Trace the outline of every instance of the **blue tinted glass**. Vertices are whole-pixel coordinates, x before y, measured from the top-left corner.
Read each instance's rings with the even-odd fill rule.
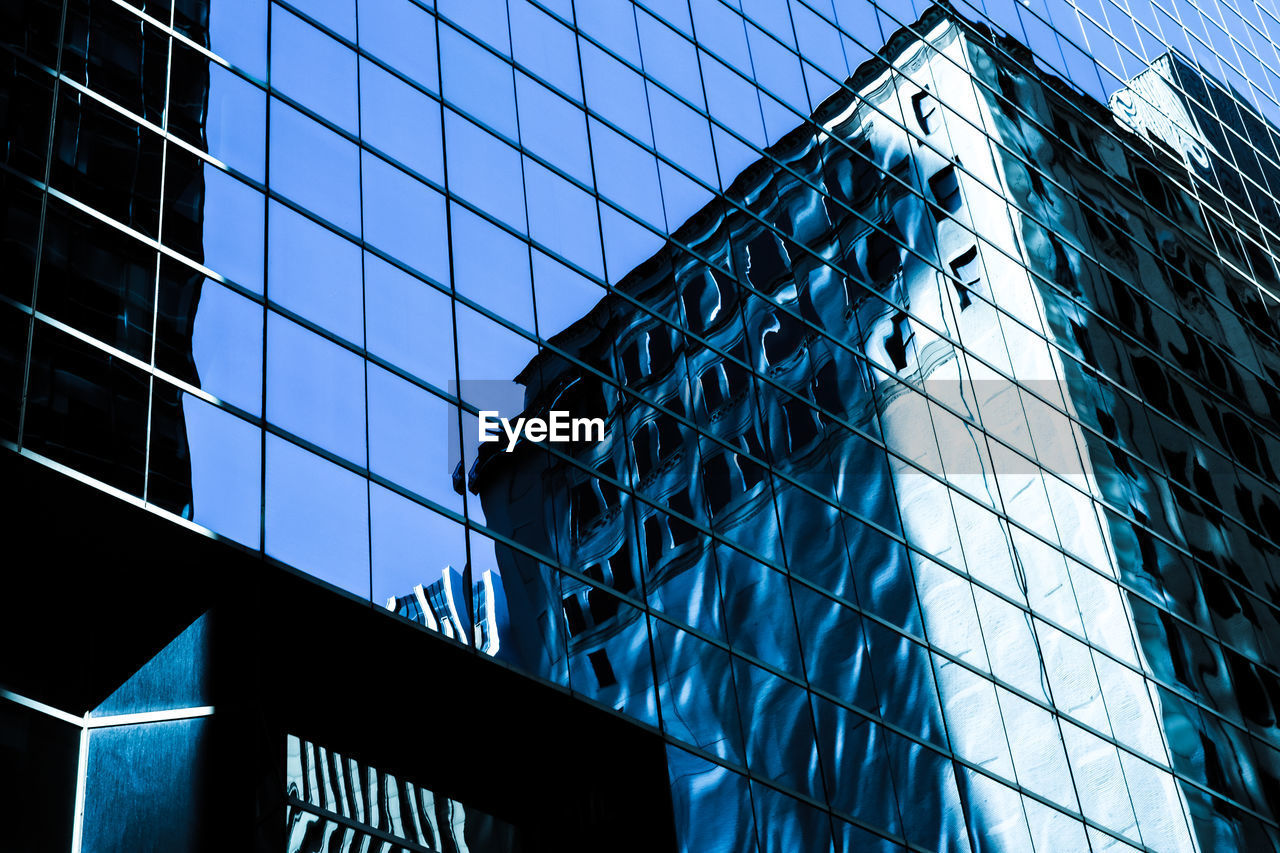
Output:
[[[505,0],[438,0],[437,9],[441,15],[501,52],[509,54],[508,26]]]
[[[704,106],[701,77],[698,66],[696,50],[691,42],[647,13],[636,10],[646,74],[672,89],[685,99],[699,106]]]
[[[361,136],[364,142],[379,149],[427,178],[442,184],[444,180],[441,126],[441,108],[438,102],[367,60],[362,59],[360,77]]]
[[[193,520],[221,535],[253,548],[259,547],[261,516],[261,429],[188,394],[182,396],[183,413],[190,456]]]
[[[770,33],[784,44],[794,46],[791,21],[787,0],[741,0],[743,14],[762,29]]]
[[[362,306],[361,251],[357,245],[283,205],[272,201],[269,218],[268,299],[358,344],[362,343]]]
[[[591,142],[597,173],[597,183],[600,194],[637,216],[658,227],[665,224],[655,156],[595,120],[590,119]]]
[[[360,230],[360,182],[358,150],[352,143],[274,98],[271,102],[270,157],[270,183],[272,188],[349,232],[358,234]]]
[[[299,102],[327,119],[352,131],[356,130],[357,101],[356,82],[356,54],[331,37],[277,6],[274,10],[272,24],[272,60],[271,87]]]
[[[369,594],[369,560],[367,480],[276,436],[268,435],[266,447],[266,476],[265,553],[366,599]]]
[[[665,241],[663,237],[609,206],[601,204],[601,222],[604,240],[605,259],[610,283],[616,284],[628,273],[662,247]]]
[[[372,244],[443,283],[448,277],[444,196],[400,170],[371,154],[364,153],[364,224],[366,239]]]
[[[327,450],[361,464],[365,462],[364,361],[355,354],[270,311],[268,322],[267,349],[267,420]]]
[[[641,64],[637,39],[634,8],[630,0],[578,0],[574,3],[578,27],[610,51],[635,65]]]
[[[751,70],[743,19],[719,0],[691,0],[694,27],[698,42],[722,61],[750,76]]]
[[[717,176],[708,120],[671,96],[655,87],[649,86],[650,105],[657,150],[693,175],[700,178],[712,186],[716,186]]]
[[[587,136],[585,116],[581,109],[520,72],[517,79],[521,142],[525,149],[543,158],[588,185],[593,181]]]
[[[777,107],[771,111],[767,99],[761,98],[765,109],[765,121],[771,143],[779,139],[797,125],[810,110],[803,74],[798,57],[752,24],[748,28],[752,60],[757,83],[773,97],[794,109],[790,110]]]
[[[791,0],[792,17],[801,56],[821,69],[834,80],[842,80],[851,72],[846,63],[838,32],[833,25],[820,15],[831,15],[830,7],[823,9],[820,5],[815,12],[797,0]],[[836,87],[833,83],[828,85],[828,91],[811,91],[810,95],[818,103]]]
[[[599,228],[596,218],[596,203],[593,197],[525,157],[526,192],[530,226],[530,236],[573,263],[598,276],[603,276]]]
[[[411,595],[416,584],[428,586],[437,580],[447,565],[461,570],[467,559],[465,531],[458,523],[402,496],[377,485],[372,485],[370,491],[371,526],[373,573],[373,601],[383,605],[390,597]]]
[[[263,307],[207,278],[201,288],[192,336],[192,353],[202,389],[216,397],[253,414],[261,413],[263,324]]]
[[[665,163],[659,163],[659,173],[668,228],[672,229],[676,228],[711,199],[712,191]],[[712,174],[709,182],[712,187],[717,186],[716,176]]]
[[[570,30],[526,0],[510,0],[511,29],[515,40],[514,55],[517,62],[527,67],[534,74],[575,99],[581,100],[581,74],[577,59],[575,39]]]
[[[262,293],[262,238],[265,200],[262,194],[207,163],[204,167],[205,181],[203,228],[204,248],[203,264],[211,269],[255,292]]]
[[[675,26],[688,35],[692,36],[692,29],[687,0],[650,0],[643,4],[659,18]],[[641,11],[637,7],[637,17],[641,16]]]
[[[755,825],[747,778],[726,768],[669,745],[666,751],[672,790],[672,804],[682,851],[756,851]]]
[[[532,294],[529,281],[529,249],[527,244],[464,208],[454,204],[451,211],[451,224],[454,265],[454,285],[458,293],[530,331],[534,330]]]
[[[263,91],[227,69],[211,61],[209,67],[209,90],[205,129],[208,154],[258,181],[265,181],[266,96]]]
[[[581,46],[583,74],[586,85],[586,103],[589,108],[615,124],[627,133],[643,142],[651,142],[651,137],[643,78],[633,71],[592,45],[583,42]]]
[[[352,42],[356,41],[356,0],[297,0],[291,4],[302,12]]]
[[[756,147],[763,147],[765,137],[756,90],[750,83],[719,62],[703,53],[702,64],[709,111],[721,123]],[[725,181],[726,187],[742,167],[727,169],[724,163],[719,163],[721,175],[730,174],[730,181]]]
[[[435,18],[410,0],[359,0],[360,48],[381,59],[429,90],[439,93],[439,73],[436,49]]]
[[[729,187],[735,177],[746,167],[760,158],[760,152],[748,146],[736,137],[718,127],[712,127],[712,133],[721,187]]]
[[[439,504],[462,512],[462,499],[452,488],[452,468],[459,456],[457,447],[450,449],[449,438],[457,435],[456,410],[439,397],[381,368],[370,366],[368,387],[370,467],[374,472]]]
[[[459,346],[459,371],[465,389],[467,380],[513,379],[537,352],[536,346],[532,342],[481,314],[463,305],[457,305],[457,322]]]
[[[534,251],[533,256],[533,273],[535,297],[537,312],[538,334],[544,338],[550,338],[587,314],[604,296],[605,292],[600,286],[539,251]]]
[[[442,388],[455,379],[452,313],[448,297],[430,285],[413,277],[379,258],[365,254],[366,322],[367,344],[369,351]]]
[[[516,138],[516,122],[512,67],[473,41],[449,27],[440,27],[440,41],[443,93],[446,101],[459,107],[495,131],[512,139]]]
[[[212,51],[260,80],[265,80],[267,75],[267,31],[268,5],[266,0],[219,0],[209,6],[208,32],[209,46]]]
[[[522,232],[526,228],[520,156],[513,147],[449,109],[445,114],[446,150],[466,153],[449,158],[449,190]]]

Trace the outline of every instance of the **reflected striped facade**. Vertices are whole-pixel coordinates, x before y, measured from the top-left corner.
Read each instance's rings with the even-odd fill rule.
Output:
[[[1217,199],[1198,193],[1188,160],[1134,136],[1104,108],[1040,73],[1025,48],[935,9],[854,75],[848,86],[674,234],[672,242],[633,273],[521,374],[530,415],[573,404],[609,413],[608,441],[562,454],[525,443],[512,454],[482,454],[472,482],[490,522],[519,546],[498,550],[507,587],[523,586],[513,641],[529,667],[665,732],[683,842],[688,850],[805,849],[1056,849],[1253,850],[1276,844],[1277,730],[1275,559],[1277,367],[1275,273],[1259,220],[1219,212],[1251,203],[1224,178]]]

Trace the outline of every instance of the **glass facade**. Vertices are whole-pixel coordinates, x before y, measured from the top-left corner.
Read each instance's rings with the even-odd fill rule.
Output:
[[[684,850],[1248,850],[1280,848],[1280,533],[1280,343],[1276,238],[1280,230],[1280,10],[1269,0],[983,0],[940,5],[860,0],[21,0],[2,11],[3,255],[0,289],[0,441],[8,448],[421,624],[659,732],[666,741],[677,834]],[[480,413],[496,408],[510,418],[564,411],[605,421],[604,441],[481,443]]]

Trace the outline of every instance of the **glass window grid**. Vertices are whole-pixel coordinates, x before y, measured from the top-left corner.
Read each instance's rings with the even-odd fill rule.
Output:
[[[617,209],[625,215],[628,215],[628,212],[615,207],[614,209]],[[661,154],[657,155],[661,158],[663,158]],[[912,132],[909,129],[908,132]],[[613,207],[615,206],[611,205],[609,206]],[[561,174],[563,176],[564,176],[562,172]],[[1052,178],[1049,179],[1052,180]],[[693,105],[688,105],[691,106]],[[925,143],[928,144],[930,143]]]

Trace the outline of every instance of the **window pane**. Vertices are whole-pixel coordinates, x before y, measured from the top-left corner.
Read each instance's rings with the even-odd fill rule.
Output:
[[[384,605],[389,598],[412,595],[414,585],[428,586],[438,580],[447,565],[461,571],[467,560],[465,529],[456,522],[381,486],[373,485],[370,491],[372,524],[373,602]]]
[[[446,230],[444,196],[367,151],[364,155],[364,223],[366,238],[372,244],[441,282],[448,280],[448,258],[445,240]]]
[[[512,139],[516,139],[516,124],[512,69],[509,65],[473,41],[449,27],[442,27],[440,32],[443,84],[443,93],[446,101],[457,106],[497,132]]]
[[[447,150],[462,153],[449,159],[449,187],[451,191],[521,231],[526,228],[522,189],[522,179],[519,155],[515,149],[449,109],[445,116]]]
[[[360,185],[358,150],[352,143],[274,98],[271,102],[271,122],[270,175],[272,188],[351,233],[359,234],[360,229],[359,205]]]
[[[283,205],[271,202],[269,227],[268,296],[270,300],[358,344],[362,342],[362,306],[361,251],[357,245]]]
[[[599,229],[594,198],[556,175],[526,158],[525,163],[526,192],[531,236],[572,262],[599,276],[603,276]]]
[[[442,388],[455,379],[452,314],[451,304],[447,296],[425,282],[415,278],[377,257],[365,253],[366,320],[367,346],[371,352]]]
[[[581,79],[574,36],[570,30],[526,0],[509,0],[511,28],[515,41],[515,60],[527,67],[536,75],[575,99],[581,101]]]
[[[462,498],[453,491],[452,475],[459,453],[457,447],[450,448],[450,436],[457,436],[457,410],[435,395],[381,368],[370,366],[368,391],[370,462],[371,470],[439,504],[462,512]]]
[[[410,0],[359,0],[360,47],[383,60],[432,92],[439,92],[435,18]]]
[[[356,41],[356,0],[297,0],[293,4],[298,9],[349,40]]]
[[[277,6],[273,8],[272,33],[272,61],[271,84],[273,88],[314,110],[322,116],[352,131],[356,130],[356,55],[331,37]]]
[[[276,436],[268,436],[266,462],[266,553],[319,578],[367,599],[369,595],[369,560],[367,480]]]
[[[454,203],[451,216],[454,264],[454,285],[458,292],[529,331],[534,330],[533,300],[530,286],[528,245],[514,236]]]
[[[529,151],[547,160],[585,184],[590,185],[593,179],[587,136],[585,116],[581,109],[520,72],[517,76],[517,89],[519,101],[521,144]]]
[[[261,515],[261,429],[188,394],[182,394],[182,407],[188,442],[191,473],[192,520],[228,538],[255,549],[259,547]]]
[[[441,142],[441,108],[438,102],[367,60],[361,59],[360,79],[361,134],[364,141],[426,177],[442,184],[444,175]]]
[[[189,345],[200,387],[216,397],[254,414],[261,413],[262,375],[263,307],[207,278],[200,289],[198,306],[195,313],[194,328]],[[173,342],[172,349],[178,353],[182,342]]]
[[[271,311],[268,318],[267,418],[273,423],[325,449],[361,464],[365,462],[364,383],[364,361],[354,354]]]

